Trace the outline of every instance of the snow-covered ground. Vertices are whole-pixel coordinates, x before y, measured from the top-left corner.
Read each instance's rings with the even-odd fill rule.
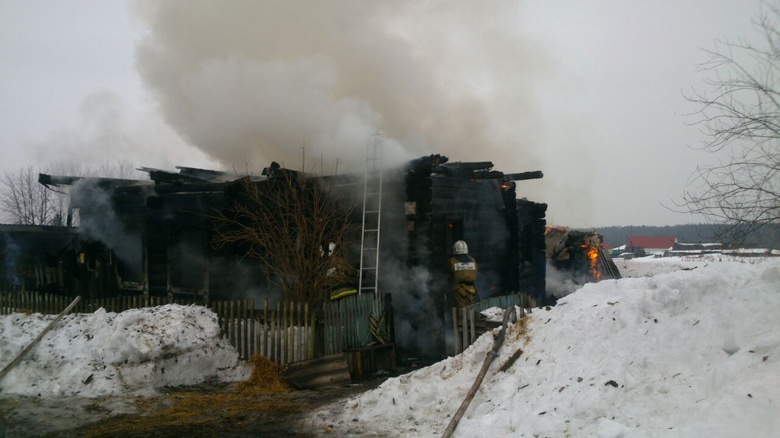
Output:
[[[621,266],[627,278],[587,285],[561,300],[555,308],[534,310],[524,325],[509,326],[506,341],[453,436],[460,437],[491,436],[542,437],[780,437],[780,259],[731,261],[713,258],[695,261],[651,258],[625,261]],[[305,428],[318,431],[323,436],[358,436],[425,437],[441,435],[466,395],[494,342],[488,333],[460,355],[383,383],[380,387],[351,400],[321,409],[303,422]],[[524,351],[518,360],[503,373],[500,368],[519,348]]]
[[[652,256],[630,259],[614,258],[613,260],[618,268],[623,278],[627,278],[650,277],[680,270],[691,270],[724,260],[724,256],[709,256],[705,258],[683,258],[679,257],[657,258]],[[725,261],[733,261],[734,259],[726,256]]]
[[[506,340],[454,436],[623,437],[780,437],[780,258],[735,260],[712,258],[697,260],[650,259],[616,260],[625,278],[588,285],[560,300],[557,307],[536,310],[523,322],[509,327]],[[210,380],[234,381],[246,378],[250,371],[230,345],[220,338],[215,313],[200,307],[171,305],[116,314],[103,312],[65,316],[34,350],[0,382],[0,397],[32,396],[43,400],[72,399],[133,394],[153,395],[163,387],[192,384]],[[384,382],[381,386],[354,399],[333,404],[301,420],[300,430],[328,436],[440,436],[471,386],[494,340],[488,333],[460,355]],[[4,368],[54,317],[16,314],[0,317],[0,369]],[[506,372],[498,369],[520,348],[524,352]],[[126,405],[105,403],[105,407],[119,414]]]
[[[112,395],[156,395],[156,389],[168,386],[194,385],[211,379],[234,381],[248,378],[251,371],[246,363],[240,361],[237,351],[225,340],[221,338],[216,314],[205,307],[172,305],[131,310],[120,313],[107,313],[102,309],[90,314],[73,314],[64,316],[33,350],[0,381],[0,396],[17,395],[50,398],[78,396],[83,397],[96,397]],[[0,369],[4,368],[57,316],[49,315],[18,313],[0,317]]]

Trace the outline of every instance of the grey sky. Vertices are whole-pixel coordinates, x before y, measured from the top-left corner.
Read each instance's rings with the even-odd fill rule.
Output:
[[[543,170],[544,180],[518,183],[518,195],[549,204],[548,223],[580,227],[615,225],[665,225],[694,222],[701,219],[673,213],[660,206],[679,196],[695,166],[717,159],[689,148],[703,139],[683,115],[694,110],[682,97],[683,92],[702,83],[695,65],[707,59],[699,48],[713,48],[717,39],[755,36],[750,23],[759,9],[759,0],[528,2],[492,0],[485,2],[254,1],[223,3],[186,1],[127,3],[115,1],[0,1],[0,147],[3,170],[67,160],[107,161],[124,157],[139,166],[171,168],[176,165],[231,169],[260,169],[274,159],[296,168],[304,144],[308,155],[344,167],[358,162],[371,131],[386,131],[388,156],[398,159],[439,152],[457,161],[493,161],[501,171]]]

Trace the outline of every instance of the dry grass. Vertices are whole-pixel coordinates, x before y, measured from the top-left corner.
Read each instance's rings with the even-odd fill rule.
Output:
[[[281,367],[266,357],[259,354],[254,354],[251,359],[253,370],[249,380],[238,385],[238,391],[246,393],[254,393],[269,394],[285,392],[289,392],[290,388],[280,375]]]
[[[253,371],[249,380],[227,388],[204,390],[184,388],[171,391],[163,397],[153,398],[140,398],[135,402],[142,413],[138,415],[120,415],[82,429],[77,436],[92,437],[131,436],[176,436],[184,432],[192,436],[200,436],[216,423],[229,430],[239,430],[245,426],[250,427],[258,416],[262,416],[264,412],[294,412],[300,409],[300,404],[292,398],[273,397],[274,394],[286,393],[291,390],[279,375],[280,367],[263,356],[255,355],[252,357]]]
[[[529,338],[528,329],[527,325],[532,315],[527,313],[523,317],[519,318],[517,322],[513,324],[508,326],[506,342],[516,342],[522,338],[524,345],[528,342]]]

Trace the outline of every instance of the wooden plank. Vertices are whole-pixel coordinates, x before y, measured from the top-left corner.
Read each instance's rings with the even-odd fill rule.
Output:
[[[275,361],[281,364],[283,363],[283,359],[281,356],[281,332],[280,328],[282,316],[281,307],[281,303],[277,303],[276,314],[275,313],[274,323],[275,321],[273,336],[272,338],[274,343],[274,352],[273,356]]]
[[[311,359],[315,357],[315,345],[317,337],[316,322],[315,315],[313,311],[310,316],[310,323],[309,334],[310,338],[308,359]],[[307,312],[308,310],[308,304],[307,306]]]
[[[458,322],[457,307],[453,307],[451,310],[453,326],[454,352],[455,355],[459,354],[462,351],[460,347],[458,328]]]
[[[297,342],[295,349],[295,354],[294,361],[302,360],[302,347],[304,343],[302,335],[303,335],[303,325],[301,321],[302,315],[302,306],[299,301],[296,306],[296,314],[295,335]]]
[[[249,333],[250,333],[248,358],[251,358],[257,352],[256,345],[256,339],[257,339],[255,330],[256,326],[255,315],[255,306],[254,299],[250,299],[250,316],[249,314],[250,321]]]
[[[245,299],[237,301],[237,336],[236,343],[234,345],[239,353],[241,358],[246,359],[246,352],[244,348],[246,333],[246,318],[245,316],[247,304]]]
[[[263,353],[266,357],[271,358],[270,349],[270,343],[268,337],[268,331],[267,327],[269,327],[268,310],[268,299],[267,296],[264,300],[263,317],[263,326],[262,324],[263,332],[263,344],[264,342],[263,349],[264,347]]]
[[[297,388],[312,389],[316,390],[320,389],[343,386],[352,382],[347,361],[347,356],[344,352],[319,358],[303,361],[289,365],[282,371],[281,375],[288,383]]]
[[[75,307],[81,298],[80,296],[77,296],[71,304],[66,308],[51,322],[33,340],[25,349],[1,371],[0,372],[0,379],[2,379],[15,365],[21,361],[28,352],[38,344],[45,334],[49,332],[58,321]]]
[[[476,337],[475,323],[476,313],[473,308],[472,308],[468,310],[470,322],[470,343],[473,343],[475,341]]]
[[[462,340],[463,350],[465,350],[468,345],[467,333],[468,332],[467,327],[466,315],[466,311],[465,307],[460,309],[461,317],[461,322],[463,329],[462,336]]]

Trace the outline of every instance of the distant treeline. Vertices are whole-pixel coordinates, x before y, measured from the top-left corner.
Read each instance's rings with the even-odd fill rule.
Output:
[[[677,238],[678,242],[699,243],[697,242],[708,243],[718,242],[738,246],[759,247],[780,249],[780,226],[768,226],[748,235],[736,242],[723,242],[724,239],[720,238],[722,226],[707,224],[688,224],[686,225],[664,226],[610,226],[591,229],[603,235],[604,241],[615,247],[624,245],[630,236],[672,236]]]

